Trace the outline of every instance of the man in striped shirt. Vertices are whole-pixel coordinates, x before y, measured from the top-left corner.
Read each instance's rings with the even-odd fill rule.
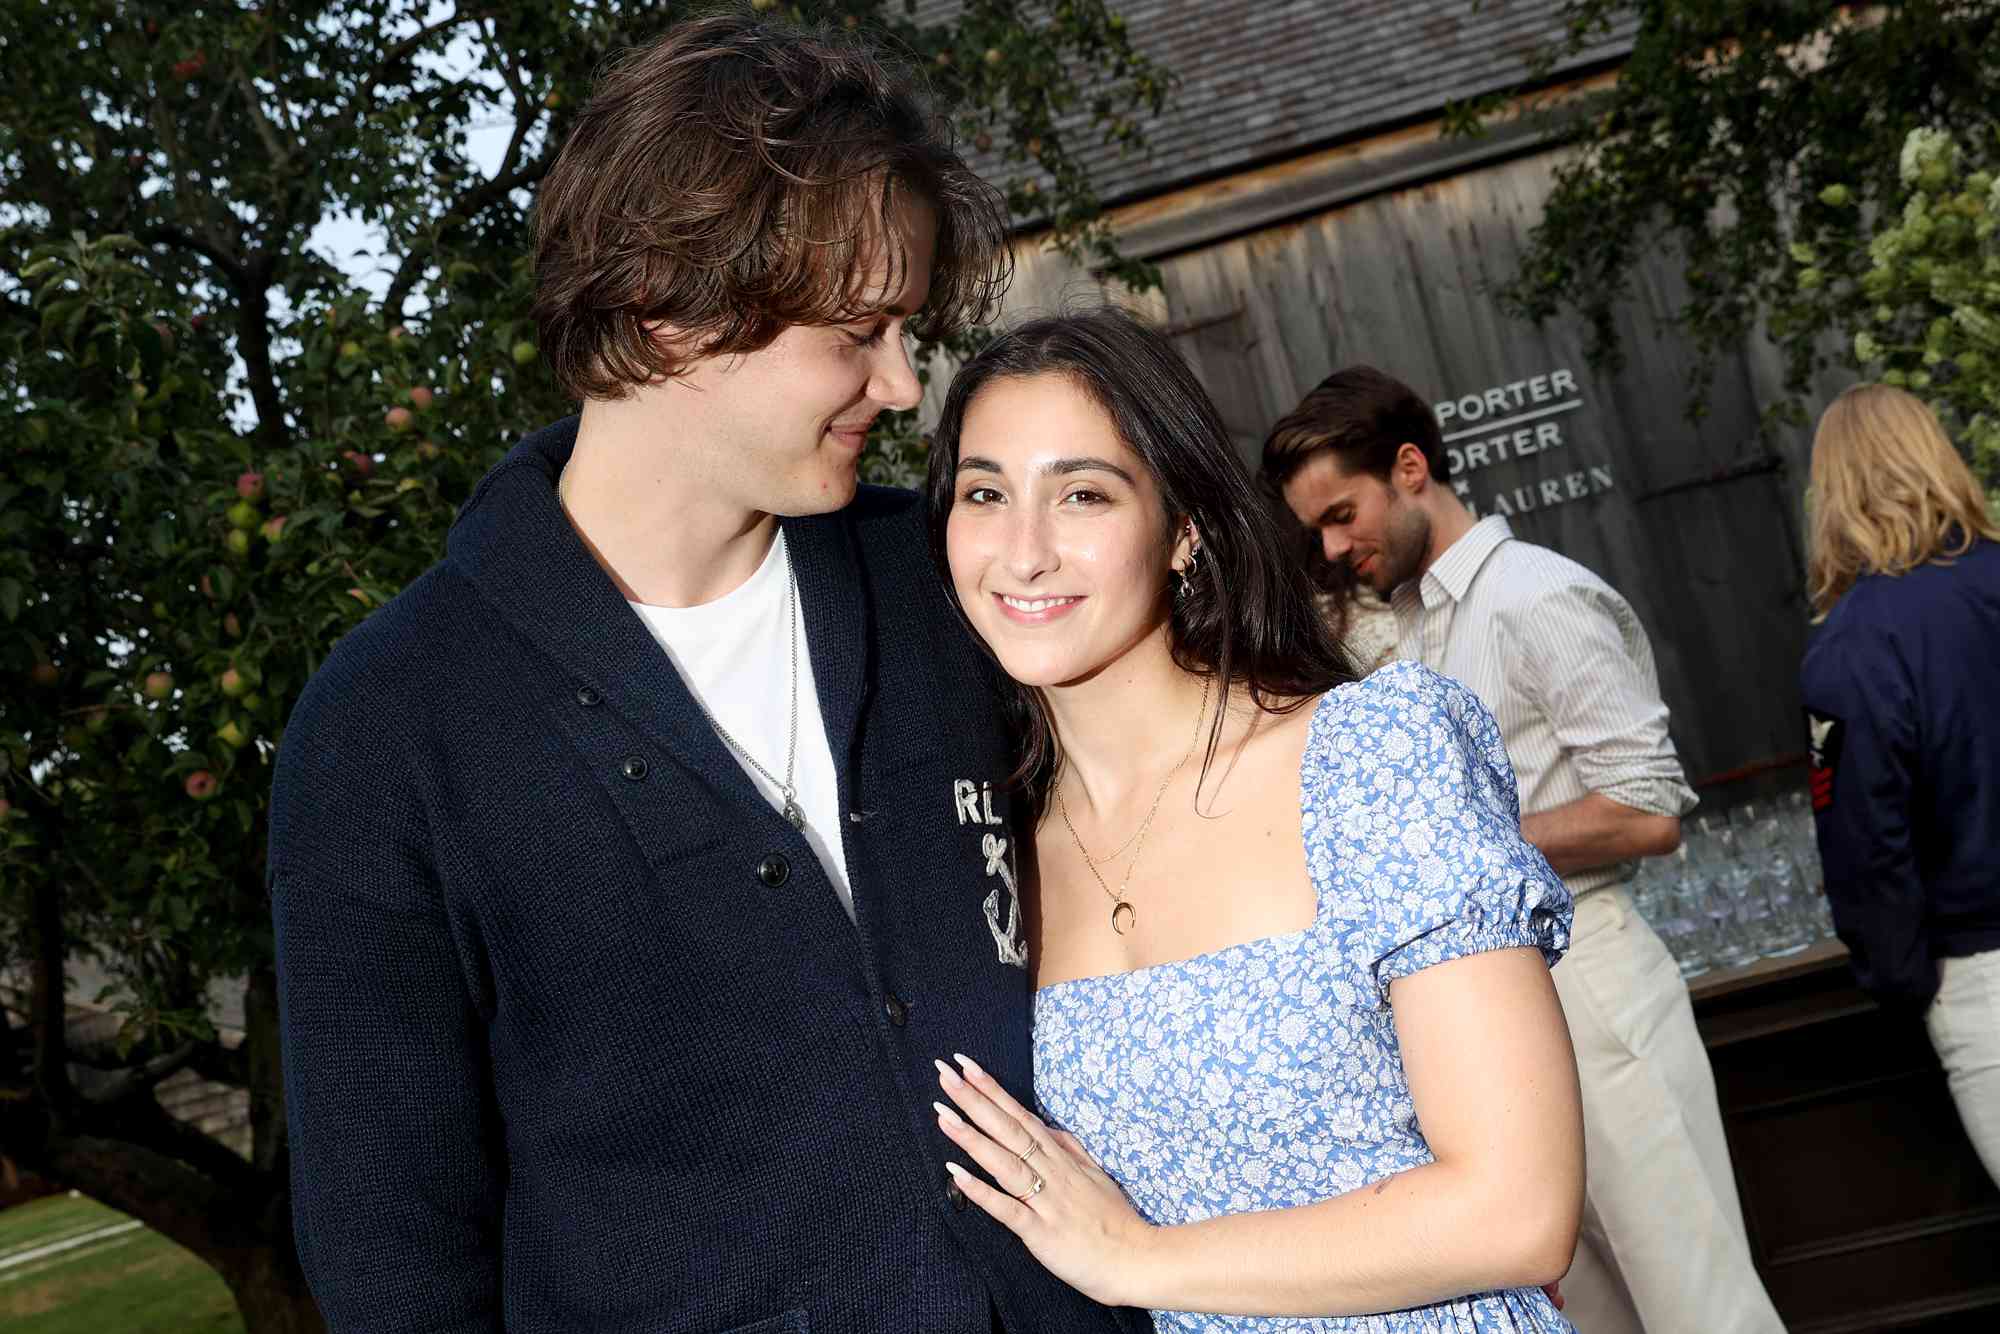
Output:
[[[1400,652],[1468,685],[1497,719],[1517,774],[1524,834],[1564,878],[1577,902],[1571,951],[1553,972],[1574,1043],[1584,1099],[1587,1164],[1586,1206],[1577,1262],[1563,1283],[1569,1314],[1580,1331],[1782,1332],[1783,1327],[1752,1265],[1710,1069],[1677,965],[1621,887],[1638,858],[1671,853],[1680,841],[1679,817],[1696,803],[1674,751],[1648,638],[1629,604],[1595,573],[1553,551],[1515,540],[1504,517],[1475,518],[1450,487],[1440,430],[1428,405],[1406,385],[1369,367],[1352,367],[1330,376],[1274,427],[1263,447],[1263,478],[1301,522],[1318,533],[1326,555],[1393,600]]]

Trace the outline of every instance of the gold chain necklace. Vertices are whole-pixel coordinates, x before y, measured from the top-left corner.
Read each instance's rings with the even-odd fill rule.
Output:
[[[1142,851],[1145,838],[1157,814],[1166,791],[1174,778],[1190,759],[1199,739],[1209,693],[1210,681],[1205,677],[1202,696],[1188,750],[1163,778],[1148,813],[1127,845],[1133,846],[1132,860],[1128,865],[1117,892],[1113,892],[1098,869],[1098,860],[1093,858],[1082,842],[1067,810],[1060,780],[1054,788],[1058,812],[1086,866],[1112,904],[1111,924],[1115,933],[1124,935],[1136,926],[1136,911],[1125,896]],[[1102,860],[1114,861],[1119,853],[1114,853]]]

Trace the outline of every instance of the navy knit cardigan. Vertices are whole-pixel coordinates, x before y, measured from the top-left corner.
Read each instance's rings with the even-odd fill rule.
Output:
[[[451,531],[445,559],[344,639],[311,682],[285,732],[273,797],[271,866],[298,1245],[314,1292],[334,1333],[972,1331],[1142,1330],[1144,1318],[1095,1306],[1047,1275],[1018,1242],[948,1186],[932,1058],[964,1050],[1022,1095],[1030,1077],[1029,1002],[1004,777],[1010,765],[984,666],[951,615],[925,549],[918,497],[868,487],[843,513],[784,522],[801,588],[808,644],[847,821],[842,831],[858,921],[850,924],[810,847],[759,794],[706,722],[665,656],[560,515],[552,485],[576,438],[574,418],[530,436],[485,478]]]

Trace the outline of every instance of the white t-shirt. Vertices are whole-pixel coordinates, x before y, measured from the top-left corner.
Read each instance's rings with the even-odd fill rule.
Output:
[[[844,861],[837,777],[818,701],[801,611],[792,612],[785,539],[781,529],[757,571],[739,587],[712,602],[685,608],[630,603],[704,709],[766,769],[783,780],[789,744],[793,615],[798,615],[798,723],[795,789],[807,822],[805,835],[851,919],[854,911]],[[774,808],[783,808],[779,789],[744,761],[741,752],[723,743]]]

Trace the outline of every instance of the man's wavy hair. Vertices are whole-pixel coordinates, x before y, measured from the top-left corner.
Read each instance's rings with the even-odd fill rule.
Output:
[[[1402,442],[1414,443],[1423,453],[1433,480],[1448,481],[1448,463],[1439,426],[1431,408],[1410,386],[1370,366],[1357,365],[1334,372],[1321,381],[1294,410],[1273,425],[1263,445],[1259,478],[1268,495],[1281,502],[1283,489],[1318,453],[1334,453],[1344,474],[1366,473],[1387,480]]]
[[[912,197],[928,203],[936,213],[937,235],[929,298],[911,327],[921,337],[938,337],[988,320],[1009,275],[1005,203],[958,156],[951,127],[912,68],[858,37],[736,14],[687,23],[608,67],[541,188],[536,209],[536,319],[542,352],[567,395],[613,400],[652,380],[677,374],[695,357],[761,350],[790,325],[843,323],[869,317],[901,286],[906,257],[895,243],[897,212]],[[880,245],[887,247],[887,288],[865,282]],[[659,321],[680,335],[670,347],[648,328]]]

